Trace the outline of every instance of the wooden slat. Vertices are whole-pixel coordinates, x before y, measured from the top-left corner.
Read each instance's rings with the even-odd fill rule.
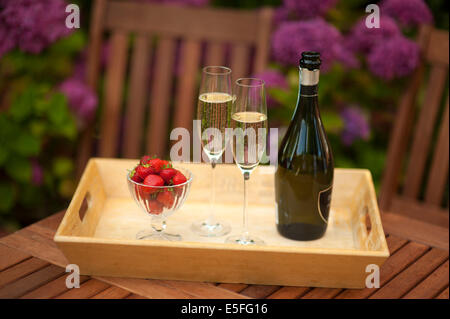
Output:
[[[248,297],[213,285],[209,283],[202,283],[182,281],[164,281],[164,283],[170,286],[182,291],[193,295],[199,298],[227,299],[244,299]]]
[[[249,77],[249,56],[250,52],[248,46],[244,44],[237,44],[232,47],[231,54],[231,61],[230,63],[232,71],[232,84],[234,85],[235,81],[240,78],[245,77]]]
[[[449,63],[449,35],[448,31],[443,30],[439,30],[433,29],[430,35],[429,44],[426,54],[426,58],[429,62],[434,63],[441,64],[448,67]]]
[[[123,89],[124,79],[126,71],[128,40],[127,33],[120,31],[114,31],[110,39],[111,45],[111,51],[106,74],[105,93],[105,101],[103,108],[101,119],[100,144],[99,151],[100,156],[105,157],[115,157],[117,154],[117,142],[119,138],[120,123]]]
[[[311,290],[311,288],[305,287],[283,287],[276,291],[272,294],[267,297],[269,299],[296,299],[301,297],[309,291]]]
[[[102,44],[102,34],[106,4],[107,0],[97,0],[93,5],[91,13],[91,23],[89,33],[89,37],[88,52],[86,66],[86,84],[95,92],[97,91],[97,87],[100,68],[100,55]],[[76,162],[76,176],[78,180],[81,176],[83,171],[92,153],[93,136],[95,123],[93,119],[92,123],[88,123],[87,128],[81,133],[80,144],[78,151]]]
[[[433,249],[429,251],[400,274],[376,291],[370,298],[374,299],[387,298],[400,298],[425,278],[447,259],[448,259],[448,252],[438,249],[433,248]]]
[[[338,295],[342,290],[343,289],[333,288],[315,288],[310,291],[301,297],[301,299],[331,299]]]
[[[182,43],[181,56],[181,72],[183,76],[180,79],[177,88],[177,93],[175,105],[174,123],[173,128],[182,127],[191,131],[192,127],[192,122],[194,111],[194,105],[196,104],[198,95],[197,94],[198,90],[197,85],[197,75],[199,71],[199,66],[201,50],[200,43],[199,41],[187,39]]]
[[[262,72],[266,68],[270,50],[270,35],[271,31],[272,23],[273,10],[269,8],[263,8],[259,10],[259,23],[258,34],[256,44],[256,51],[253,72],[255,74]]]
[[[449,285],[449,262],[448,260],[438,268],[430,275],[423,281],[412,290],[403,297],[407,299],[420,299],[433,298]]]
[[[1,272],[0,273],[0,287],[1,287],[27,275],[45,267],[49,265],[48,263],[44,261],[37,258],[30,258]]]
[[[388,213],[383,213],[381,216],[383,222],[383,226],[386,233],[410,240],[416,241],[430,246],[440,248],[448,251],[449,247],[449,232],[448,228],[442,227],[424,222],[414,219],[405,217],[398,214]]]
[[[0,239],[0,242],[20,250],[25,250],[32,255],[63,267],[67,266],[67,261],[65,257],[53,242],[53,238],[55,230],[51,230],[35,224],[32,225],[9,236]],[[108,277],[93,277],[110,285],[114,285],[146,297],[157,298],[192,298],[195,296],[177,290],[154,282],[142,279],[132,279]]]
[[[422,106],[416,127],[409,159],[404,186],[403,194],[408,197],[416,198],[419,193],[428,153],[432,135],[435,127],[435,121],[438,111],[447,74],[447,68],[437,66],[433,66],[431,70],[430,76],[424,99],[424,103]]]
[[[247,296],[253,298],[264,298],[270,295],[276,291],[280,288],[280,286],[268,285],[250,285],[239,293],[243,294],[241,295]]]
[[[446,288],[446,289],[441,292],[437,297],[436,295],[436,299],[449,299],[449,287]]]
[[[68,292],[69,290],[66,285],[66,279],[68,274],[65,274],[58,278],[22,296],[21,299],[34,299],[53,298],[64,293]],[[89,276],[85,276],[81,275],[80,278],[80,285],[89,280]],[[71,288],[74,289],[79,289],[77,288]]]
[[[225,61],[225,45],[222,43],[216,41],[212,41],[207,44],[206,59],[205,66],[219,66],[224,65]]]
[[[153,82],[151,91],[150,114],[149,127],[148,127],[146,147],[147,153],[162,156],[166,146],[169,114],[169,107],[172,84],[172,70],[174,62],[175,46],[175,39],[168,37],[162,37],[159,41],[156,54],[156,62],[155,71],[153,75]]]
[[[66,285],[66,279],[68,274],[66,273],[58,278],[49,282],[46,284],[20,297],[20,299],[47,299],[52,298],[65,292],[69,290]],[[89,277],[85,276],[80,276],[80,285],[89,279]]]
[[[421,62],[414,72],[411,81],[408,86],[405,94],[401,97],[398,110],[395,119],[395,124],[392,130],[389,143],[385,169],[384,169],[379,199],[379,204],[381,209],[386,210],[390,208],[392,197],[397,193],[400,175],[403,166],[403,162],[409,143],[408,143],[411,133],[415,110],[414,105],[418,90],[422,82],[425,70],[424,62]],[[421,27],[417,43],[424,51],[428,44],[430,27]]]
[[[390,254],[391,255],[392,255],[402,247],[407,244],[407,240],[394,236],[389,235],[386,239],[386,240]]]
[[[148,298],[135,294],[131,294],[127,297],[125,298],[127,299],[146,299]]]
[[[169,281],[157,280],[148,280],[142,279],[124,278],[102,277],[95,277],[110,284],[127,290],[135,294],[149,298],[160,299],[186,299],[199,298],[194,295],[188,292],[182,291],[173,287],[169,285]]]
[[[133,50],[129,90],[127,105],[127,108],[125,112],[125,124],[123,150],[124,157],[131,158],[137,158],[142,154],[140,149],[143,135],[144,115],[146,100],[149,91],[148,82],[150,56],[151,53],[148,35],[141,34],[136,37]]]
[[[449,224],[449,216],[448,209],[444,209],[436,205],[413,199],[400,196],[395,196],[392,200],[390,211],[396,214],[398,214],[424,222],[436,225],[436,226],[443,227]]]
[[[66,257],[63,254],[57,247],[53,240],[54,231],[48,229],[34,224],[15,233],[6,237],[1,238],[0,242],[12,248],[14,248],[54,264],[64,267],[68,264]]]
[[[105,11],[107,0],[96,0],[93,6],[91,14],[91,23],[89,33],[89,37],[88,54],[86,66],[86,82],[92,89],[96,91],[97,87],[99,72],[100,56],[102,44],[102,33],[104,22]]]
[[[63,210],[47,217],[41,220],[36,223],[35,224],[40,226],[46,228],[53,230],[56,230],[63,218],[65,213],[65,210]]]
[[[25,260],[31,257],[30,255],[9,247],[2,244],[0,244],[0,256],[3,258],[0,258],[0,271],[2,271],[7,268],[12,266]]]
[[[440,205],[442,201],[442,197],[445,189],[445,185],[448,180],[449,152],[449,99],[447,95],[447,101],[443,117],[441,121],[441,125],[434,153],[426,189],[425,200],[428,203],[436,205]]]
[[[247,284],[233,283],[220,283],[218,286],[218,287],[230,290],[238,293],[242,291],[243,290],[249,286]]]
[[[0,239],[1,242],[17,249],[25,250],[33,255],[60,266],[64,267],[68,264],[66,258],[56,246],[53,240],[55,230],[51,230],[41,226],[34,224],[11,235]],[[130,291],[131,292],[150,298],[182,298],[187,299],[196,297],[194,295],[184,292],[172,287],[168,287],[165,281],[153,281],[141,279],[106,277],[95,276],[92,278],[97,279],[110,285],[114,285]],[[197,283],[191,283],[194,285]]]
[[[22,278],[0,288],[0,299],[11,298],[16,298],[38,287],[43,285],[52,280],[60,276],[64,273],[64,269],[60,267],[54,265],[50,265],[45,267]]]
[[[171,6],[155,4],[146,4],[121,1],[111,1],[107,9],[105,22],[106,28],[113,29],[120,29],[135,32],[145,32],[168,35],[181,38],[188,37],[198,39],[214,39],[226,42],[230,42],[234,41],[241,42],[253,43],[257,37],[259,24],[258,23],[258,13],[253,10],[231,10],[223,8],[218,9],[210,8],[192,8],[185,6]]]
[[[131,293],[128,291],[118,287],[112,286],[95,295],[90,298],[95,299],[122,299],[128,297]]]
[[[55,299],[74,299],[89,298],[93,296],[110,287],[110,285],[98,280],[90,279],[80,285],[80,288],[73,288],[61,294],[56,296]]]
[[[391,252],[391,256],[382,266],[380,270],[380,287],[382,287],[393,278],[400,273],[427,251],[428,247],[423,245],[412,242],[410,242],[394,253]],[[378,290],[375,288],[366,288],[357,290],[353,289],[344,290],[344,291],[335,297],[338,299],[360,299],[368,297]]]

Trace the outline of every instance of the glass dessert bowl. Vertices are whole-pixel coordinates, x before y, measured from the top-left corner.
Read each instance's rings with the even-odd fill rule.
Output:
[[[139,182],[133,181],[130,175],[134,172],[127,173],[127,181],[129,190],[136,203],[146,215],[151,217],[150,227],[139,231],[136,235],[137,239],[180,241],[183,238],[178,234],[173,234],[165,232],[167,218],[177,211],[183,204],[189,192],[193,176],[189,170],[181,168],[176,169],[186,177],[186,182],[177,185],[155,186],[149,186]]]

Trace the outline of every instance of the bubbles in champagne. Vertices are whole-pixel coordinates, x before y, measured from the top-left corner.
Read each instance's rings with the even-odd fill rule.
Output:
[[[239,112],[232,115],[232,123],[233,131],[232,148],[235,161],[241,170],[251,172],[260,162],[266,146],[267,124],[267,117],[265,114],[257,112]]]
[[[197,110],[197,117],[201,122],[201,132],[200,132],[202,147],[208,157],[217,157],[221,156],[225,148],[227,140],[225,134],[225,129],[231,125],[230,121],[231,107],[233,100],[232,96],[228,93],[216,92],[204,93],[199,96],[199,102]]]

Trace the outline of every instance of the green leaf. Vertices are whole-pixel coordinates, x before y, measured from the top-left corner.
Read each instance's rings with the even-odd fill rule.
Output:
[[[4,212],[9,211],[12,207],[14,203],[14,188],[12,184],[4,182],[0,182],[0,212]]]
[[[325,111],[321,113],[321,117],[326,131],[328,132],[337,133],[341,131],[344,125],[344,124],[340,116],[335,112],[329,111]]]
[[[36,91],[32,89],[28,89],[14,99],[9,110],[9,114],[13,120],[20,122],[32,114],[33,107],[36,97]]]
[[[53,166],[52,170],[55,175],[62,178],[72,173],[74,166],[72,160],[68,158],[61,157],[57,158],[53,161]]]
[[[8,150],[2,145],[0,145],[0,167],[5,163],[8,157]]]
[[[40,140],[38,137],[34,136],[27,132],[22,131],[12,140],[10,145],[11,149],[20,155],[27,157],[35,156],[39,153],[40,149]]]
[[[53,124],[57,126],[61,126],[65,124],[66,121],[68,116],[67,103],[65,96],[63,94],[57,93],[58,94],[53,94],[49,102],[50,107],[48,111],[48,115],[50,120]]]
[[[14,157],[8,161],[8,163],[5,167],[5,169],[9,176],[15,180],[19,182],[25,183],[29,183],[31,179],[32,171],[31,165],[30,161],[24,158],[20,157]]]

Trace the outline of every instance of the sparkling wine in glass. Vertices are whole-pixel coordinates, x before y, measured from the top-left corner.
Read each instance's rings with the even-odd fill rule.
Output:
[[[227,234],[232,229],[229,225],[223,221],[217,220],[214,214],[215,190],[215,168],[225,149],[228,141],[225,132],[226,128],[230,127],[231,117],[231,110],[233,98],[231,92],[231,69],[221,66],[208,66],[203,68],[201,85],[199,94],[196,119],[200,121],[200,130],[199,134],[203,150],[208,157],[212,167],[210,205],[209,217],[205,220],[197,221],[192,224],[191,228],[197,234],[202,236],[213,237],[221,236]]]
[[[244,196],[243,219],[243,228],[240,235],[227,237],[226,242],[245,245],[264,244],[264,241],[250,234],[248,227],[248,216],[247,212],[248,198],[248,181],[253,170],[258,166],[266,147],[267,125],[267,113],[264,81],[254,78],[241,78],[236,81],[235,88],[235,99],[232,106],[231,121],[233,132],[231,139],[234,160],[244,177]]]

